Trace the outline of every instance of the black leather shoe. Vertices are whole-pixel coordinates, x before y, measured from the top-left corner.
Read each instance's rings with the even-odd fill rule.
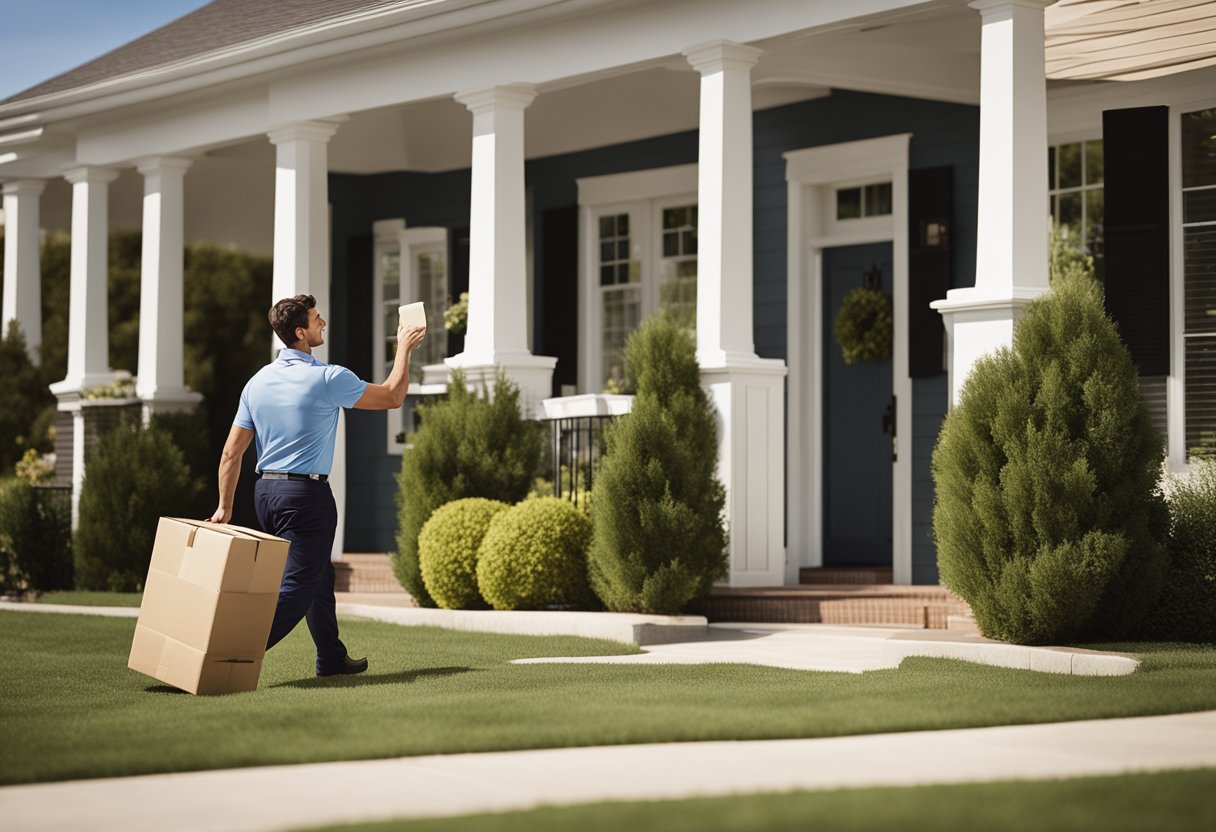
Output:
[[[346,656],[343,661],[343,666],[339,669],[324,672],[318,671],[317,676],[321,677],[337,675],[357,674],[366,671],[368,667],[368,658],[354,659]]]

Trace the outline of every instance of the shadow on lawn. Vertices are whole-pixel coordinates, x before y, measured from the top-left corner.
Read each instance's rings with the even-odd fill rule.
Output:
[[[395,672],[397,673],[340,675],[324,677],[312,677],[279,683],[270,687],[293,687],[306,689],[319,688],[352,687],[392,684],[409,684],[424,678],[449,676],[474,671],[472,667],[439,667]]]

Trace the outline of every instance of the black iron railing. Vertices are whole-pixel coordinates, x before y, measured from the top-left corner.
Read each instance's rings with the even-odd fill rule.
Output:
[[[592,489],[594,474],[602,453],[602,434],[605,426],[617,417],[607,415],[547,419],[542,421],[548,424],[550,446],[553,458],[553,474],[554,493],[556,497],[569,499],[577,505],[586,501]]]

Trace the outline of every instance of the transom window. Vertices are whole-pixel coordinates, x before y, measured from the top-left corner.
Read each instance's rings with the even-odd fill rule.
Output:
[[[861,219],[868,217],[885,216],[892,214],[892,182],[880,182],[837,189],[835,193],[836,203],[836,217],[838,221]]]
[[[1104,210],[1103,175],[1104,164],[1103,145],[1101,139],[1054,145],[1048,148],[1049,209],[1055,225],[1067,227],[1086,253],[1094,257],[1095,273],[1100,280],[1103,275],[1103,232]]]

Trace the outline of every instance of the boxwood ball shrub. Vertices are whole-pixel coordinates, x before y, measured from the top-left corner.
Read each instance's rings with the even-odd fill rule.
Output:
[[[591,536],[591,520],[569,501],[551,497],[527,499],[494,517],[477,556],[477,583],[482,596],[495,610],[532,609],[550,606],[588,606],[593,598],[588,582],[586,552]]]
[[[500,371],[495,378],[492,397],[469,390],[462,372],[453,371],[446,398],[432,404],[419,406],[421,425],[411,436],[411,447],[404,451],[397,489],[398,517],[397,550],[391,557],[392,568],[401,585],[423,606],[436,606],[423,580],[419,563],[418,540],[423,525],[437,508],[460,498],[479,497],[513,503],[525,498],[539,471],[544,438],[540,424],[522,417],[519,408],[519,391]]]
[[[726,493],[716,477],[717,437],[715,414],[701,383],[692,334],[672,319],[660,316],[646,322],[627,342],[625,356],[628,374],[638,382],[632,412],[605,428],[603,456],[593,484],[591,507],[594,535],[589,555],[591,586],[610,610],[672,614],[708,593],[714,582],[727,573],[727,537],[722,517]]]
[[[510,507],[504,502],[482,498],[468,498],[450,502],[436,510],[423,526],[418,539],[420,570],[426,589],[438,606],[447,609],[466,609],[483,607],[484,603],[478,591],[476,570],[478,550],[494,516]]]
[[[145,579],[160,516],[180,516],[197,503],[201,481],[190,472],[179,449],[165,431],[155,427],[146,428],[125,421],[99,439],[95,451],[89,457],[79,499],[78,524],[73,540],[76,585],[80,590],[141,591]]]
[[[1168,517],[1157,483],[1164,446],[1139,395],[1136,369],[1113,324],[1105,315],[1101,290],[1093,279],[1075,274],[1056,279],[1049,294],[1029,304],[1015,330],[1012,347],[978,361],[964,385],[958,405],[947,416],[931,461],[937,497],[932,520],[942,582],[970,604],[983,634],[1020,644],[1119,638],[1135,631],[1157,599],[1166,565],[1163,543]]]

